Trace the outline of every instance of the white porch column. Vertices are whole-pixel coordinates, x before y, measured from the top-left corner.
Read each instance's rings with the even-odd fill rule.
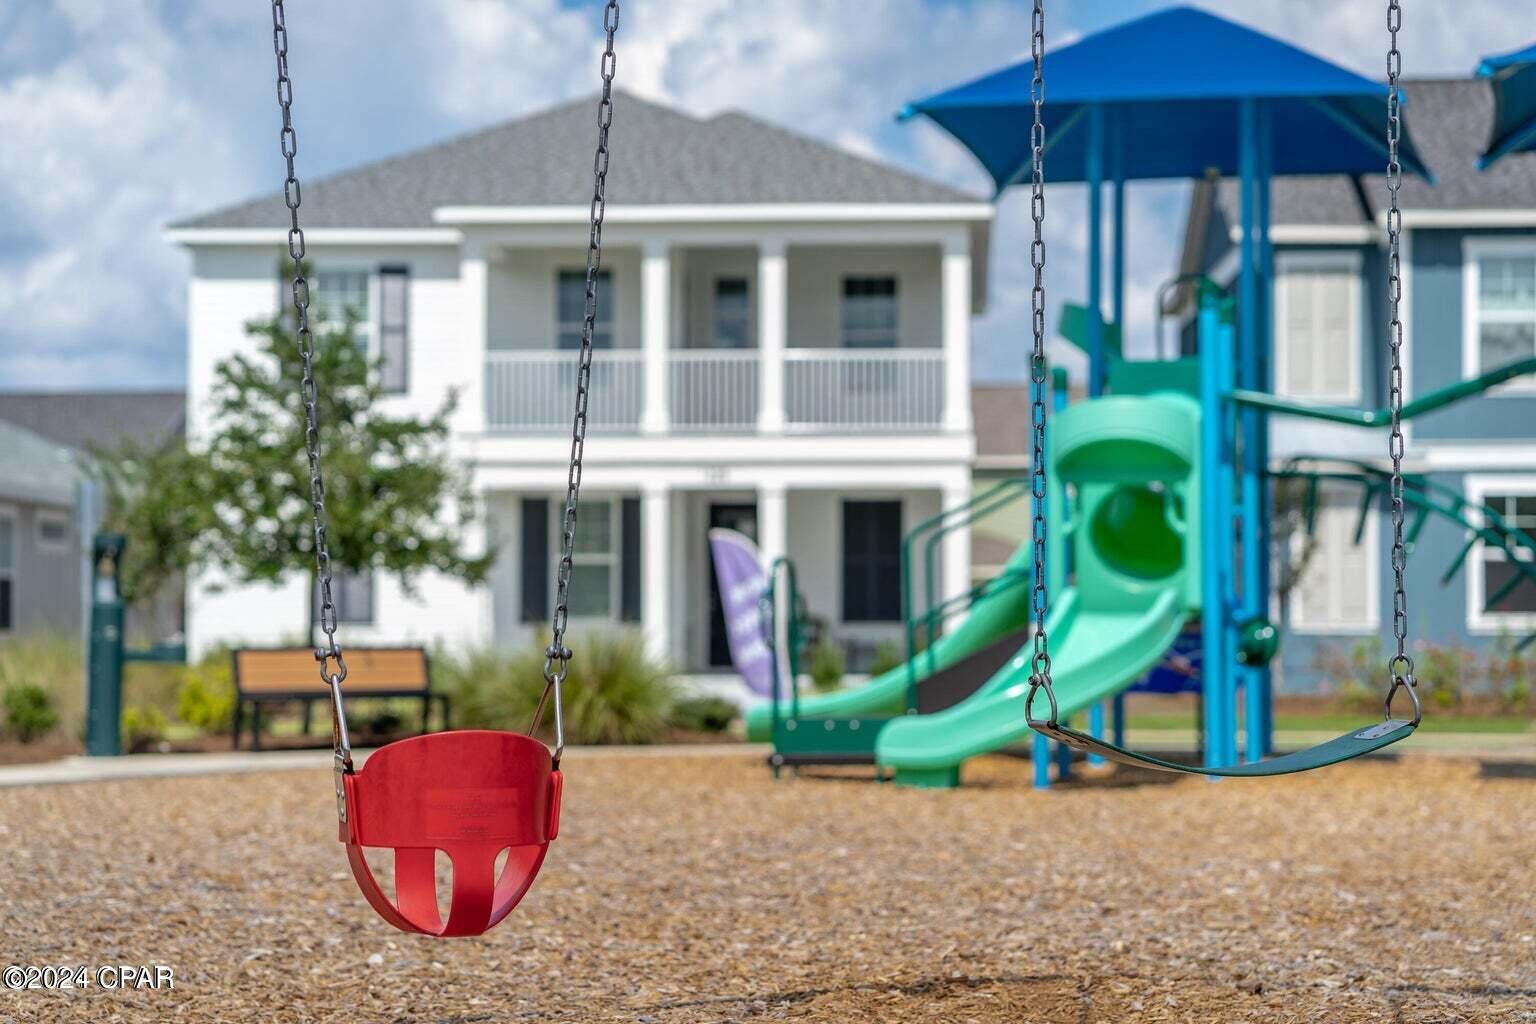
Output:
[[[784,399],[784,355],[787,344],[787,270],[786,247],[783,239],[765,239],[759,246],[758,281],[758,332],[760,355],[760,400],[759,429],[764,432],[778,433],[783,431],[785,424]]]
[[[969,525],[963,525],[946,533],[941,541],[941,585],[939,589],[942,598],[948,599],[965,592],[971,586],[971,534]],[[964,505],[972,497],[970,483],[968,478],[964,483],[957,483],[943,487],[941,499],[942,509],[946,511]]]
[[[489,350],[489,263],[486,243],[478,239],[466,238],[462,244],[460,264],[460,286],[462,294],[464,350],[468,356],[455,374],[460,388],[459,402],[453,415],[452,428],[455,432],[474,434],[484,433],[487,425],[485,379],[486,361]]]
[[[668,355],[671,331],[671,253],[669,244],[661,240],[649,240],[644,244],[641,267],[642,293],[641,297],[644,398],[640,429],[646,433],[664,433],[669,425],[668,387],[669,377]]]
[[[782,484],[763,484],[757,490],[758,547],[766,566],[774,559],[787,553],[787,492]]]
[[[647,644],[655,655],[671,658],[675,664],[682,661],[671,648],[671,581],[673,577],[670,542],[672,529],[671,492],[667,484],[648,484],[642,490],[641,509],[642,554],[641,559],[641,621]]]
[[[942,344],[945,368],[944,378],[945,384],[943,427],[948,433],[968,433],[972,428],[970,401],[970,324],[972,300],[971,291],[972,272],[969,233],[958,232],[945,241],[942,254]]]

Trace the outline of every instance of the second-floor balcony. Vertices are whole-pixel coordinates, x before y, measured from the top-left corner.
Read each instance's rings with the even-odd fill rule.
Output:
[[[890,432],[943,430],[946,370],[942,351],[937,348],[862,350],[791,348],[782,353],[782,409],[778,416],[784,432]],[[671,350],[664,359],[666,428],[675,433],[753,432],[765,427],[762,358],[756,350]],[[485,370],[486,426],[492,432],[538,433],[567,431],[571,425],[577,364],[573,351],[489,352]],[[605,350],[593,354],[588,423],[601,429],[638,432],[646,427],[646,360],[638,350]]]
[[[964,433],[970,428],[968,352],[972,289],[968,233],[924,227],[930,240],[828,245],[756,240],[751,244],[682,245],[663,237],[613,249],[605,265],[596,320],[588,421],[595,430],[646,435]],[[570,430],[586,289],[579,251],[509,246],[466,261],[465,282],[484,291],[479,405],[486,434],[556,435]]]

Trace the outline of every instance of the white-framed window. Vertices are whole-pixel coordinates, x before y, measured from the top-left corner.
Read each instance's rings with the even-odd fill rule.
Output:
[[[1469,630],[1476,633],[1493,633],[1536,628],[1536,582],[1531,582],[1514,562],[1521,561],[1529,568],[1534,565],[1530,551],[1511,552],[1479,540],[1468,559],[1467,586],[1467,618]],[[1467,475],[1464,482],[1465,497],[1476,507],[1490,509],[1506,524],[1522,530],[1528,535],[1536,537],[1536,475],[1526,474]]]
[[[1275,285],[1275,386],[1277,393],[1291,398],[1349,405],[1360,402],[1363,352],[1361,255],[1356,251],[1340,252],[1286,253],[1277,261]]]
[[[898,281],[894,276],[852,276],[842,279],[841,347],[851,349],[890,349],[898,346]]]
[[[562,350],[579,350],[585,315],[586,289],[586,271],[574,269],[561,269],[556,274],[556,299],[557,347]],[[614,345],[614,297],[611,271],[601,270],[597,282],[597,304],[592,342],[595,349],[612,349]]]
[[[569,609],[571,617],[609,621],[616,619],[621,597],[619,502],[598,498],[583,502],[574,537]],[[559,545],[558,533],[553,541]]]
[[[10,632],[15,627],[15,596],[17,553],[17,517],[15,511],[7,507],[0,507],[0,633]]]
[[[340,267],[336,268],[318,267],[313,272],[311,283],[312,308],[319,324],[327,326],[340,326],[350,315],[357,319],[356,339],[371,352],[374,332],[371,275],[367,269]]]
[[[39,510],[36,515],[36,524],[37,546],[39,550],[55,554],[68,551],[71,538],[71,518],[68,513]]]
[[[332,600],[335,607],[338,623],[354,625],[373,625],[376,617],[375,586],[374,574],[372,570],[356,572],[335,568],[332,575]],[[312,609],[312,622],[317,625],[320,621],[320,593],[317,581]]]
[[[1364,528],[1357,544],[1355,535],[1360,515],[1360,490],[1348,485],[1324,482],[1319,486],[1311,554],[1301,575],[1292,588],[1289,597],[1289,619],[1296,632],[1319,634],[1354,634],[1373,633],[1380,627],[1379,584],[1380,569],[1378,518],[1375,508],[1367,510]],[[1298,536],[1298,546],[1306,541]]]
[[[1465,377],[1474,377],[1514,361],[1536,355],[1536,237],[1503,237],[1499,238],[1469,238],[1463,241],[1463,287],[1464,291],[1463,368]],[[1536,390],[1536,381],[1526,377],[1513,379],[1492,393]]]

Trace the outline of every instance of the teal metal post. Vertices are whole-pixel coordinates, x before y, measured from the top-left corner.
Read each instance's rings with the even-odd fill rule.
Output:
[[[1227,655],[1228,621],[1230,617],[1230,582],[1232,574],[1230,442],[1224,394],[1231,388],[1227,380],[1232,331],[1222,312],[1227,300],[1221,299],[1210,286],[1202,286],[1198,325],[1201,406],[1201,498],[1204,521],[1207,525],[1206,554],[1201,563],[1203,604],[1201,622],[1203,659],[1202,669],[1204,748],[1207,766],[1222,765],[1227,740],[1231,740],[1227,716],[1223,709],[1231,680],[1231,665]]]
[[[116,756],[121,754],[121,716],[124,645],[123,635],[124,609],[117,587],[117,566],[125,546],[125,537],[114,534],[99,534],[94,538],[92,563],[94,570],[88,650],[87,751],[90,756]]]
[[[1272,106],[1266,102],[1259,110],[1260,185],[1258,193],[1259,287],[1260,315],[1258,319],[1260,332],[1258,387],[1267,392],[1273,391],[1274,321],[1274,249],[1271,237],[1272,213],[1272,184],[1275,145]],[[1259,585],[1257,589],[1261,602],[1257,614],[1266,614],[1273,589],[1273,511],[1272,488],[1268,471],[1270,460],[1270,417],[1261,415],[1257,434],[1260,523],[1259,542],[1263,555],[1259,560]],[[1267,663],[1258,673],[1258,720],[1256,726],[1259,758],[1273,754],[1273,672]]]
[[[1242,244],[1240,266],[1239,332],[1237,386],[1252,390],[1265,390],[1262,345],[1264,307],[1260,295],[1261,255],[1266,241],[1260,237],[1259,192],[1267,184],[1262,174],[1258,101],[1247,97],[1240,102],[1239,158]],[[1240,567],[1241,579],[1240,620],[1265,614],[1268,594],[1261,590],[1267,551],[1263,543],[1263,447],[1260,436],[1264,426],[1259,409],[1244,405],[1237,417],[1241,442],[1239,473]],[[1262,759],[1262,670],[1244,666],[1234,669],[1245,697],[1245,759],[1251,763]]]
[[[1218,500],[1222,503],[1217,532],[1222,568],[1222,577],[1219,604],[1221,616],[1221,662],[1219,711],[1220,765],[1236,764],[1238,758],[1236,700],[1238,680],[1235,655],[1237,640],[1236,614],[1240,606],[1237,588],[1238,479],[1235,406],[1226,398],[1235,387],[1237,346],[1235,301],[1228,297],[1218,331],[1221,398],[1217,408],[1222,440],[1218,452]]]
[[[1103,202],[1105,131],[1105,112],[1102,105],[1096,104],[1089,109],[1089,143],[1087,155],[1088,220],[1088,292],[1086,305],[1089,313],[1088,329],[1089,357],[1088,394],[1091,399],[1103,393],[1105,369],[1104,333],[1102,295]]]

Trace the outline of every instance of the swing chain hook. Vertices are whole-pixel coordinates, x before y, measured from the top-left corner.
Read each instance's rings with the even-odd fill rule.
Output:
[[[303,265],[307,247],[299,218],[302,195],[295,164],[298,145],[291,112],[293,92],[288,66],[288,41],[284,0],[272,0],[273,47],[276,64],[276,93],[281,113],[280,150],[286,166],[283,194],[289,217],[287,248],[294,267],[290,287],[296,322],[296,337],[301,364],[301,397],[305,414],[304,444],[310,479],[310,498],[319,600],[319,623],[326,640],[314,648],[320,676],[330,690],[332,698],[333,746],[337,767],[338,810],[344,822],[347,817],[340,776],[354,770],[341,686],[349,671],[336,636],[338,617],[333,595],[333,572],[328,543],[328,521],[321,461],[322,455],[319,428],[319,399],[313,364],[313,339],[309,317],[310,291]]]
[[[1033,72],[1030,85],[1033,119],[1030,135],[1032,167],[1031,190],[1031,215],[1034,230],[1030,251],[1033,280],[1031,292],[1032,350],[1030,363],[1032,390],[1031,416],[1032,438],[1032,535],[1034,579],[1031,593],[1032,611],[1035,624],[1029,691],[1026,701],[1026,720],[1033,726],[1035,722],[1031,710],[1036,693],[1043,688],[1050,702],[1049,728],[1058,726],[1058,707],[1051,680],[1051,669],[1046,622],[1048,603],[1046,576],[1047,545],[1046,408],[1048,369],[1045,346],[1045,261],[1044,220],[1045,204],[1043,104],[1044,100],[1043,62],[1045,46],[1044,0],[1033,0],[1031,46]]]
[[[603,227],[607,203],[606,180],[609,167],[609,135],[613,114],[613,83],[616,71],[615,40],[620,14],[619,0],[607,0],[603,18],[605,47],[600,60],[601,96],[598,105],[598,131],[593,163],[593,188],[589,208],[589,228],[585,282],[585,299],[576,377],[576,391],[566,497],[562,529],[562,552],[556,575],[556,601],[551,623],[551,640],[546,650],[544,674],[546,684],[528,732],[536,730],[547,702],[553,694],[555,725],[555,748],[551,759],[557,768],[565,745],[563,721],[563,687],[572,653],[564,641],[569,618],[569,600],[588,413],[593,344],[598,308],[598,289],[601,277]]]

